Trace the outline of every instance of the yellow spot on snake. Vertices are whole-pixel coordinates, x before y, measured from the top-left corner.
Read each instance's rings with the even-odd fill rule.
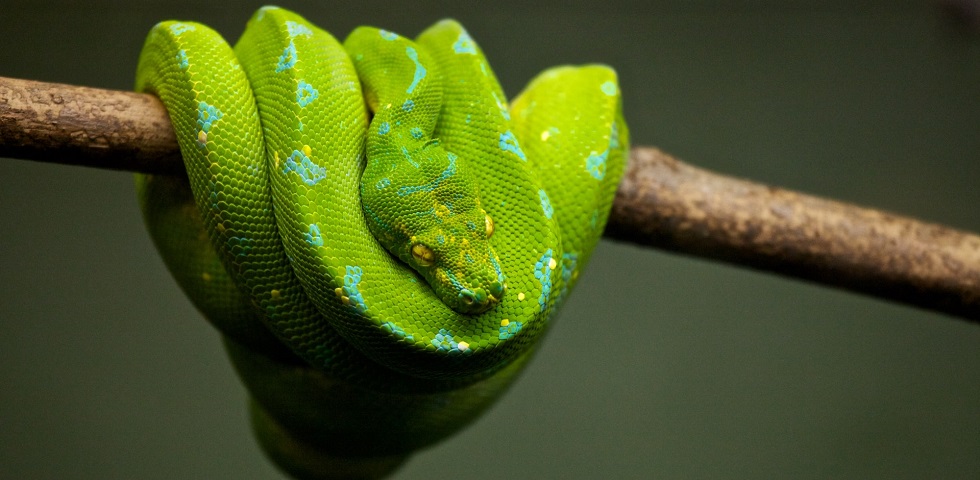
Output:
[[[509,319],[502,319],[500,324],[502,327],[506,327],[510,324]]]
[[[281,297],[281,293],[280,290],[276,289],[272,289],[274,290],[271,290],[271,296],[272,298],[277,300],[278,299]]]
[[[466,351],[469,347],[469,344],[466,342],[458,342],[457,346],[458,350],[462,351]]]
[[[341,297],[343,296],[342,289],[341,287],[337,287],[335,290],[335,293],[337,297]]]
[[[443,204],[438,204],[435,208],[435,213],[439,218],[443,218],[447,216],[450,212],[448,208]]]
[[[304,145],[302,148],[302,152],[308,157],[311,157],[312,155],[311,149],[308,145]]]
[[[521,291],[518,295],[518,300],[520,301],[524,301],[525,297],[525,294],[522,292]]]
[[[208,282],[212,280],[212,276],[207,272],[203,272],[201,276],[204,281]]]
[[[345,306],[350,304],[350,300],[349,297],[345,296],[342,296],[341,299],[343,303]]]
[[[274,160],[276,169],[278,169],[280,164],[280,160],[278,152],[274,152]]]
[[[551,133],[547,130],[543,130],[540,136],[542,142],[543,141],[547,141],[550,137]]]
[[[549,269],[553,269],[552,270],[556,267],[557,263],[555,259],[553,258],[552,257],[549,261],[548,265]]]

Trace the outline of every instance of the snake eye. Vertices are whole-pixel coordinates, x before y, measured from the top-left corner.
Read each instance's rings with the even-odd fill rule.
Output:
[[[487,238],[489,238],[493,235],[494,231],[494,223],[492,219],[489,215],[485,215],[486,234]]]
[[[418,243],[411,247],[411,254],[421,266],[429,266],[433,264],[434,260],[434,253],[428,246]]]

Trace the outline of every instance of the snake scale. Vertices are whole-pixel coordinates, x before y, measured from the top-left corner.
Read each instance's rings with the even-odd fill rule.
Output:
[[[138,62],[136,89],[159,97],[168,110],[184,159],[187,177],[137,175],[137,192],[148,230],[170,271],[195,305],[222,334],[230,358],[249,391],[252,422],[262,449],[284,470],[298,478],[374,478],[395,470],[410,453],[455,433],[487,408],[513,381],[578,278],[602,232],[623,167],[628,138],[615,71],[605,66],[559,67],[540,73],[510,105],[478,45],[457,22],[444,19],[412,40],[389,31],[362,26],[342,43],[293,12],[266,6],[254,14],[234,49],[207,25],[166,20],[151,29]]]

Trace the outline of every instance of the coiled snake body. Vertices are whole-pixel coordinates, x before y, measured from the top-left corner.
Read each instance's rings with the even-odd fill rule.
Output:
[[[155,94],[165,103],[178,137],[189,180],[165,176],[137,176],[138,193],[149,231],[169,268],[193,302],[223,334],[229,355],[251,394],[252,421],[264,450],[283,468],[299,478],[372,477],[394,470],[409,454],[458,430],[490,405],[512,381],[578,278],[602,232],[629,145],[615,72],[604,66],[561,67],[542,72],[510,106],[478,46],[458,23],[442,20],[412,41],[389,31],[359,27],[341,45],[329,34],[288,10],[267,6],[255,13],[234,50],[212,29],[193,22],[161,22],[150,32],[139,61],[136,89]]]

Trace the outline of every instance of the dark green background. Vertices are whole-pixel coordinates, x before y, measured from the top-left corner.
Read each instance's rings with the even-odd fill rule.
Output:
[[[505,399],[464,433],[414,457],[399,478],[980,478],[980,327],[956,319],[725,265],[603,241],[583,281],[533,363]],[[718,171],[980,231],[980,37],[950,25],[930,0],[865,2],[745,1],[593,2],[454,1],[422,4],[374,1],[282,3],[343,38],[356,24],[372,24],[411,35],[443,16],[456,16],[483,46],[510,96],[535,73],[552,64],[601,61],[618,69],[634,143],[659,146],[694,164]],[[0,164],[0,478],[278,478],[249,435],[242,389],[223,354],[217,335],[183,298],[153,250],[142,225],[128,174],[3,160]],[[234,40],[259,2],[17,2],[0,3],[0,75],[128,90],[144,35],[156,21],[170,18],[202,20]]]

